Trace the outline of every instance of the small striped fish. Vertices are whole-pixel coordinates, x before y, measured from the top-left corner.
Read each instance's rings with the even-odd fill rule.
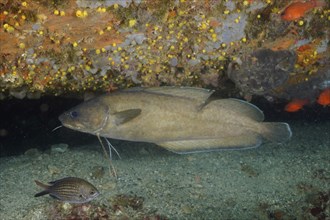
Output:
[[[90,201],[98,196],[99,194],[98,190],[90,183],[83,179],[74,177],[68,177],[50,182],[49,183],[50,185],[45,184],[35,180],[36,184],[45,189],[34,196],[37,197],[42,196],[48,194],[52,197],[61,201],[71,203],[85,203]]]

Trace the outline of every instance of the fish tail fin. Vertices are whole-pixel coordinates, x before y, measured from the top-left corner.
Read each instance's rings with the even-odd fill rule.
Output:
[[[36,197],[37,197],[45,195],[49,193],[48,188],[49,186],[45,184],[40,182],[41,181],[35,180],[35,183],[39,186],[45,189],[45,190],[38,193],[33,196]]]
[[[282,143],[290,139],[292,135],[292,133],[290,127],[287,123],[275,122],[266,122],[262,123],[262,136],[266,139],[272,142]]]
[[[49,192],[48,190],[43,190],[45,191],[42,191],[34,195],[34,197],[39,197],[50,193]]]

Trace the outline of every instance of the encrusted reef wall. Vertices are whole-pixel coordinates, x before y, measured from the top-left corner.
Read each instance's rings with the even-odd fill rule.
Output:
[[[303,11],[288,1],[256,0],[238,1],[192,0],[54,0],[0,0],[0,98],[12,96],[19,98],[27,97],[34,98],[44,94],[58,95],[88,91],[110,91],[120,88],[135,86],[150,86],[173,85],[205,87],[219,89],[229,92],[227,83],[230,79],[235,85],[235,92],[248,97],[252,95],[266,96],[270,100],[276,98],[307,98],[313,100],[320,91],[328,87],[330,82],[329,39],[330,16],[329,1],[301,1],[302,4],[312,3]],[[298,18],[289,19],[287,13],[299,14]]]

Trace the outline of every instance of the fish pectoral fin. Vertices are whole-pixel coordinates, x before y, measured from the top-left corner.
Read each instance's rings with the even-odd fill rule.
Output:
[[[115,118],[115,124],[118,125],[125,123],[140,115],[141,113],[141,109],[128,109],[130,110],[126,110],[118,112],[117,112],[114,114]]]
[[[170,151],[181,154],[204,152],[221,150],[230,149],[243,149],[254,148],[260,146],[262,142],[262,138],[259,134],[253,133],[253,134],[237,136],[221,138],[217,139],[216,138],[208,139],[187,140],[171,141],[156,143],[158,145],[165,148]]]
[[[49,196],[55,199],[60,200],[62,200],[60,198],[52,194],[49,194]]]

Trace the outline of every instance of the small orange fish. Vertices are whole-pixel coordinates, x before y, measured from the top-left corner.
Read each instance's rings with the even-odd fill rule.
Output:
[[[292,101],[288,103],[285,107],[285,111],[290,112],[296,112],[302,109],[304,105],[308,104],[310,102],[306,99],[293,99]]]
[[[330,105],[330,88],[329,88],[325,90],[319,95],[317,102],[319,104],[325,106]]]
[[[312,9],[316,7],[321,7],[325,5],[325,1],[311,0],[309,1],[304,1],[306,2],[298,1],[300,2],[295,2],[291,4],[283,11],[281,15],[282,19],[286,20],[287,21],[294,21],[304,16],[305,13]]]

